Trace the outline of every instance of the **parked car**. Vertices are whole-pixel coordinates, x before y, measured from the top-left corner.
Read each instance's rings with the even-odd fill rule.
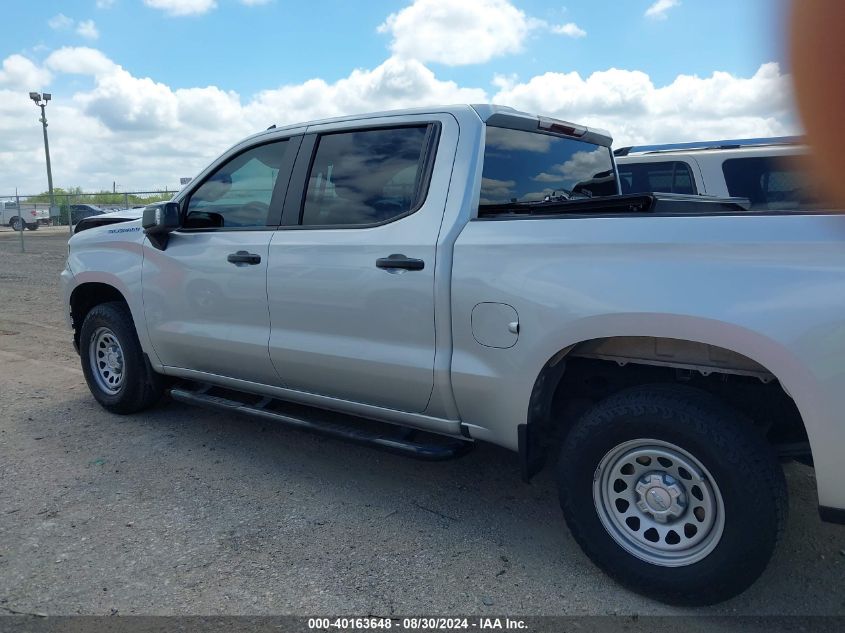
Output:
[[[21,230],[22,225],[29,230],[36,230],[41,226],[51,224],[49,209],[49,205],[40,207],[35,203],[21,203],[19,208],[17,202],[5,201],[0,208],[0,224],[11,227],[15,230]]]
[[[845,216],[790,211],[775,215],[749,212],[747,200],[659,193],[621,195],[607,132],[487,104],[422,109],[347,117],[268,130],[234,145],[169,202],[90,221],[70,239],[67,267],[61,274],[66,313],[90,393],[106,410],[126,415],[154,405],[166,391],[176,400],[240,413],[428,460],[456,457],[481,440],[512,449],[526,481],[554,457],[563,513],[575,539],[595,563],[636,591],[673,603],[705,605],[735,596],[762,574],[786,522],[787,492],[779,458],[814,463],[822,519],[845,523],[845,421],[845,337]]]
[[[632,193],[649,191],[745,197],[749,199],[753,210],[783,210],[818,205],[819,201],[804,172],[803,159],[807,149],[799,137],[764,138],[712,141],[618,148],[615,152],[622,193]]]
[[[103,214],[107,212],[106,210],[96,205],[90,204],[72,204],[68,206],[70,211],[72,224],[75,225],[82,219]]]

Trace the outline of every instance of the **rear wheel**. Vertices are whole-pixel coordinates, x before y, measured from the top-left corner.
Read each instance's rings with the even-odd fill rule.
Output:
[[[15,217],[10,220],[9,225],[13,230],[18,231],[22,230],[23,226],[23,220],[19,217]]]
[[[35,223],[30,223],[26,224],[26,228],[31,231],[35,231],[39,228],[39,224],[37,222]]]
[[[160,399],[164,390],[163,378],[152,370],[141,348],[128,307],[123,302],[110,302],[95,306],[85,317],[80,334],[80,352],[82,369],[91,393],[102,406],[111,412],[123,414],[133,413],[150,407]]]
[[[783,473],[773,453],[748,420],[705,392],[675,385],[653,385],[625,390],[598,404],[577,423],[564,442],[559,465],[560,503],[574,537],[594,562],[634,591],[675,604],[702,605],[723,601],[742,592],[756,580],[767,565],[784,524],[786,513],[786,488]]]

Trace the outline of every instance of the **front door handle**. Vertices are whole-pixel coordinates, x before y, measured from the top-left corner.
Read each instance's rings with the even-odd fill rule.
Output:
[[[257,254],[249,253],[243,250],[241,250],[228,255],[227,260],[229,262],[238,265],[242,264],[253,265],[258,265],[261,261],[261,256]]]
[[[390,256],[377,259],[376,264],[377,268],[388,269],[420,270],[424,269],[424,261],[420,259],[410,258],[402,254],[391,254]]]

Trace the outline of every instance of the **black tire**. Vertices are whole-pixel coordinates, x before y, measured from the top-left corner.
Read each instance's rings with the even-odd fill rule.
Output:
[[[560,502],[569,528],[582,549],[601,568],[631,590],[668,603],[693,606],[713,604],[734,597],[749,587],[763,572],[783,531],[787,512],[787,491],[783,472],[772,451],[748,419],[705,392],[678,385],[651,385],[626,389],[595,405],[577,422],[563,443],[558,468]],[[601,462],[621,446],[636,446],[643,439],[669,443],[691,456],[709,473],[721,498],[723,526],[712,531],[711,550],[700,550],[701,559],[670,567],[650,561],[631,553],[638,545],[630,543],[648,523],[628,528],[628,550],[619,543],[626,540],[625,526],[620,521],[617,536],[613,537],[613,504],[598,502],[598,507],[608,508],[601,517],[593,497],[600,498],[601,484],[593,481],[614,481],[613,464]],[[686,506],[674,520],[680,524],[696,520],[692,509],[696,502],[686,494]],[[635,473],[631,479],[640,483],[651,475]],[[623,512],[643,513],[634,504],[631,510],[622,503]],[[635,489],[630,497],[647,502]],[[625,468],[625,452],[616,463]],[[606,470],[609,478],[600,480]]]
[[[164,378],[153,371],[139,343],[131,314],[126,304],[122,302],[108,302],[93,307],[84,319],[80,334],[80,354],[83,373],[92,395],[108,411],[119,414],[129,414],[149,408],[159,401],[164,392]],[[110,331],[117,340],[122,351],[122,378],[114,393],[107,391],[100,383],[91,361],[91,351],[92,339],[104,329]]]
[[[18,217],[13,217],[9,222],[9,227],[16,231],[20,231],[22,228],[22,220]]]
[[[26,223],[26,228],[31,231],[36,231],[39,227],[38,223],[28,223],[27,225]]]

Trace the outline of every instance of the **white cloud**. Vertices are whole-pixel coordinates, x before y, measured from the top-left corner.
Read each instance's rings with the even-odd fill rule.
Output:
[[[54,30],[66,30],[72,28],[74,24],[74,20],[66,15],[59,13],[48,20],[48,26]]]
[[[614,137],[616,145],[756,136],[764,137],[794,133],[797,128],[792,102],[789,76],[782,74],[777,63],[766,63],[750,78],[737,77],[726,72],[715,72],[709,77],[682,75],[666,86],[656,87],[645,72],[614,69],[594,73],[584,79],[577,73],[546,73],[499,91],[492,100],[521,109],[607,129]]]
[[[260,114],[269,122],[288,123],[316,118],[335,116],[346,113],[361,113],[373,110],[391,109],[426,104],[485,101],[487,96],[483,90],[472,88],[461,88],[455,82],[438,80],[432,71],[418,61],[391,57],[373,70],[354,70],[348,77],[331,84],[319,79],[313,79],[301,84],[284,86],[259,93],[254,101],[246,108],[253,113]]]
[[[97,39],[99,36],[99,32],[93,20],[89,19],[90,20],[79,21],[76,30],[77,34],[87,39]]]
[[[518,82],[518,75],[514,73],[506,75],[496,73],[490,83],[501,90],[507,90]]]
[[[597,172],[607,168],[607,156],[606,151],[598,148],[590,152],[582,151],[575,152],[566,162],[551,166],[552,173],[542,172],[531,179],[539,182],[558,183],[567,182],[577,182],[591,177]]]
[[[168,14],[174,16],[200,15],[208,12],[217,7],[216,0],[144,0],[144,3],[151,8],[162,10]]]
[[[545,31],[574,38],[586,37],[586,32],[573,22],[560,25],[552,25],[545,21],[528,15],[507,0],[416,0],[398,12],[390,14],[377,30],[391,35],[390,49],[395,56],[427,62],[435,62],[453,66],[483,63],[500,56],[522,52],[526,39],[534,32]]]
[[[108,9],[112,8],[115,4],[116,0],[96,0],[96,7],[99,9]]]
[[[372,69],[357,69],[334,83],[317,78],[296,84],[281,85],[247,97],[213,86],[175,89],[153,78],[136,76],[92,47],[67,47],[52,52],[41,66],[21,55],[11,55],[0,63],[0,194],[18,187],[29,192],[44,189],[43,174],[24,158],[41,152],[41,137],[27,91],[48,88],[53,76],[80,75],[80,79],[61,83],[80,86],[75,93],[54,93],[49,109],[51,150],[56,186],[81,186],[89,190],[107,187],[116,179],[124,189],[175,186],[180,176],[194,175],[232,143],[273,123],[280,125],[331,116],[421,105],[491,101],[610,130],[619,145],[659,142],[790,134],[797,130],[789,95],[789,79],[775,63],[764,65],[750,78],[718,72],[706,77],[680,76],[667,85],[656,86],[644,72],[612,69],[582,77],[576,73],[544,73],[521,81],[515,76],[494,79],[496,94],[491,97],[485,90],[441,79],[421,62],[393,56]],[[581,164],[574,163],[548,175],[579,169]]]
[[[174,187],[180,176],[194,175],[230,144],[273,123],[280,125],[336,115],[426,104],[485,101],[488,95],[481,89],[460,87],[454,82],[437,79],[432,71],[418,61],[390,58],[373,69],[358,69],[333,84],[320,79],[264,90],[244,103],[238,94],[214,86],[174,89],[149,77],[136,77],[94,48],[68,47],[52,52],[41,69],[21,56],[7,59],[3,66],[16,69],[13,75],[44,73],[87,75],[93,85],[70,95],[55,95],[50,107],[50,136],[56,185],[99,189],[116,180],[126,189],[168,184]],[[40,173],[19,157],[38,150],[37,138],[25,123],[32,107],[23,91],[16,95],[4,90],[0,80],[0,193],[17,185],[29,190],[43,190]]]
[[[537,153],[546,153],[549,151],[553,137],[546,135],[534,135],[512,134],[502,128],[491,127],[486,130],[486,145],[497,149],[506,150],[510,150],[527,151]]]
[[[494,204],[509,200],[513,197],[515,197],[514,190],[516,183],[514,180],[500,180],[489,178],[482,178],[480,200],[480,204]]]
[[[62,31],[74,29],[77,34],[84,38],[93,40],[99,38],[99,32],[93,19],[77,21],[61,13],[60,13],[48,20],[48,25],[52,30]]]
[[[680,0],[656,0],[653,4],[649,6],[644,15],[649,18],[662,20],[667,18],[667,13],[670,9],[680,5]]]
[[[45,61],[45,66],[51,70],[60,73],[97,76],[105,74],[119,67],[99,50],[87,47],[64,47],[52,53]]]
[[[549,26],[552,33],[559,34],[574,38],[580,38],[586,36],[587,32],[574,23],[570,22],[562,25]]]
[[[521,51],[525,38],[539,23],[505,0],[415,0],[412,4],[389,16],[378,28],[379,33],[390,33],[392,37],[390,48],[395,55],[424,62],[433,61],[452,66],[487,62],[492,58]]]
[[[0,71],[0,88],[6,88],[24,91],[39,90],[48,85],[52,78],[51,73],[47,70],[39,67],[26,57],[18,54],[14,54],[4,59]]]

